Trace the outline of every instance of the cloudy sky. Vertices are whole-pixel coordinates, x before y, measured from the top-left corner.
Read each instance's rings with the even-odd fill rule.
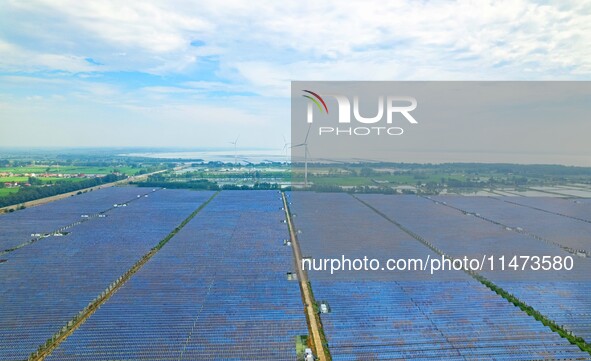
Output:
[[[281,148],[290,131],[290,80],[591,80],[591,1],[493,1],[260,1],[204,0],[150,1],[0,0],[0,146],[225,146],[239,134],[243,147]]]

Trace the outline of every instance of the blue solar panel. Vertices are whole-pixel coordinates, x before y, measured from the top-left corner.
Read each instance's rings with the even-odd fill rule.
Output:
[[[71,229],[71,233],[63,237],[51,237],[1,256],[9,260],[0,266],[0,360],[13,360],[24,359],[55,333],[85,307],[171,231],[213,193],[207,192],[198,192],[175,190],[162,190],[132,202],[128,206],[113,209],[106,218],[94,218]],[[46,205],[35,208],[40,213]]]
[[[493,254],[514,254],[529,255],[536,253],[551,255],[569,255],[558,247],[518,233],[505,231],[500,227],[476,217],[463,215],[462,213],[443,204],[436,204],[428,200],[412,196],[405,197],[379,196],[368,195],[361,197],[416,232],[453,256],[469,254],[471,250]],[[550,280],[547,274],[531,272],[527,282],[512,282],[511,275],[497,272],[481,272],[488,278],[560,325],[564,325],[575,334],[586,339],[591,339],[591,304],[588,300],[590,259],[575,257],[576,267],[567,273],[560,275],[553,274]],[[502,217],[504,222],[510,222],[514,228],[527,223],[529,231],[535,234],[547,229],[549,224],[559,228],[554,231],[558,235],[562,234],[565,238],[555,238],[559,242],[566,241],[577,232],[569,228],[572,221],[582,225],[587,223],[526,208],[521,218],[520,211],[524,208],[507,203],[481,197],[438,197],[437,200],[455,206],[464,207],[482,216],[496,220]],[[503,208],[512,217],[504,216]],[[545,218],[550,217],[555,220],[549,220]],[[584,237],[584,233],[577,236]]]
[[[584,221],[591,222],[591,199],[582,199],[578,198],[574,199],[569,199],[554,197],[497,197],[501,201],[514,203],[551,213]]]
[[[439,201],[445,201],[450,205],[473,213],[477,213],[484,217],[515,228],[519,227],[525,231],[570,248],[586,250],[591,254],[591,243],[588,236],[591,232],[591,223],[513,204],[514,200],[526,203],[525,199],[535,199],[537,198],[514,197],[506,197],[497,199],[486,197],[441,196],[433,198]],[[576,214],[583,205],[571,201],[570,207],[562,206],[561,211],[565,213]],[[542,205],[546,204],[548,198],[543,198],[546,200]],[[564,199],[560,201],[567,203]],[[547,205],[545,208],[551,209]]]
[[[292,249],[282,241],[288,237],[280,196],[276,191],[224,191],[219,194],[60,346],[46,360],[295,360],[295,335],[308,334],[298,282],[288,281],[285,273],[293,271]],[[325,272],[309,272],[316,299],[329,301],[331,312],[320,316],[334,360],[478,360],[591,359],[583,352],[464,273],[399,273],[386,278],[343,273],[332,276]],[[72,227],[68,236],[47,238],[1,256],[9,261],[0,265],[0,360],[24,359],[45,341],[200,205],[213,193],[163,190],[135,200],[142,189],[96,191],[82,203],[69,203],[79,196],[31,209],[43,217],[37,225],[27,210],[0,217],[0,227],[15,223],[19,237],[40,225],[50,230],[78,220],[81,213],[101,212],[130,197],[135,199],[126,206],[109,209],[107,218],[94,218]],[[303,255],[316,257],[351,256],[412,258],[438,255],[348,194],[291,193],[290,197]],[[452,209],[418,197],[362,195],[363,200],[452,256],[491,251],[520,252],[531,248],[554,253],[557,247]],[[488,278],[577,335],[589,336],[589,283],[559,281],[518,283],[485,273]],[[582,223],[572,218],[526,208],[549,216]],[[504,207],[522,207],[492,199]]]
[[[295,360],[295,335],[308,334],[298,283],[286,280],[286,272],[293,271],[292,249],[283,245],[283,239],[288,236],[286,226],[280,222],[284,217],[279,193],[271,191],[223,191],[159,251],[146,265],[54,352],[46,360]]]
[[[50,233],[60,228],[82,220],[81,215],[90,215],[110,209],[116,203],[122,203],[134,199],[139,195],[143,196],[152,192],[152,188],[120,187],[110,187],[101,190],[88,192],[39,206],[27,208],[16,212],[0,215],[0,252],[27,242],[36,237],[31,234],[37,234]]]
[[[588,355],[462,272],[455,274],[441,273],[425,278],[423,274],[397,273],[388,279],[344,273],[332,276],[326,272],[309,272],[316,299],[327,301],[332,311],[321,316],[333,360],[355,360],[436,359],[467,360],[498,359],[511,360],[558,359],[591,359]],[[355,256],[411,258],[433,255],[432,251],[347,194],[317,194],[309,192],[292,192],[291,199],[303,255],[318,258],[333,257],[342,255]],[[486,222],[474,224],[475,217],[466,217],[449,208],[439,208],[431,201],[415,197],[364,195],[361,198],[452,255],[481,251],[490,242],[490,248],[504,242],[503,230]],[[524,237],[522,241],[538,242]]]

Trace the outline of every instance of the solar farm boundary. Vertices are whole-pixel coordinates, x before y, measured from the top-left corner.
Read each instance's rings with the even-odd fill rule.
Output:
[[[149,176],[167,172],[168,169],[153,172],[135,176],[131,176],[125,179],[92,187],[80,189],[75,191],[59,194],[52,196],[33,200],[21,203],[11,205],[0,208],[0,214],[18,210],[22,207],[28,208],[48,203],[73,196],[86,192],[96,190],[122,185],[148,178]],[[175,170],[180,170],[189,166],[182,166],[172,169]]]
[[[204,202],[163,239],[147,253],[143,256],[125,273],[116,280],[86,307],[43,344],[39,346],[38,350],[32,353],[26,361],[42,361],[75,331],[120,288],[138,271],[169,241],[204,208],[219,194],[219,190],[211,196],[208,200]]]
[[[112,206],[102,211],[96,212],[87,218],[84,218],[80,220],[61,227],[56,230],[49,232],[43,234],[28,241],[22,243],[16,246],[0,251],[0,255],[12,252],[29,245],[41,240],[54,234],[63,232],[85,222],[98,217],[99,215],[103,215],[116,208]],[[140,197],[136,197],[121,203],[122,204],[127,204],[141,198]],[[150,194],[162,189],[163,188],[158,188],[151,191],[142,195]]]
[[[463,271],[482,284],[515,306],[520,308],[525,313],[560,335],[562,338],[566,338],[571,344],[576,345],[583,351],[588,352],[591,356],[591,344],[587,343],[582,337],[577,336],[566,330],[555,322],[502,288],[478,273],[463,268]],[[361,203],[389,222],[395,225],[404,232],[439,255],[445,257],[453,262],[454,258],[446,254],[441,250],[420,236],[385,214],[367,202],[359,198],[353,194],[348,193],[354,198]]]
[[[312,291],[310,282],[308,280],[307,275],[301,266],[302,262],[301,250],[299,244],[294,228],[287,198],[284,192],[281,192],[286,219],[295,260],[297,275],[303,300],[305,307],[308,324],[312,337],[314,353],[320,361],[331,361],[332,359],[327,346],[326,349],[324,343],[326,339],[321,325],[321,321],[314,307],[316,303]]]
[[[500,222],[483,216],[477,213],[471,212],[455,206],[453,206],[445,202],[438,201],[433,199],[428,196],[418,196],[420,197],[433,202],[436,204],[442,205],[455,210],[462,213],[466,215],[470,214],[477,218],[478,218],[511,231],[533,238],[539,241],[544,242],[552,246],[557,247],[566,252],[574,255],[578,257],[580,252],[584,253],[587,258],[590,254],[589,250],[574,249],[570,247],[564,245],[558,242],[550,240],[530,232],[507,225]],[[497,200],[494,196],[489,198]]]

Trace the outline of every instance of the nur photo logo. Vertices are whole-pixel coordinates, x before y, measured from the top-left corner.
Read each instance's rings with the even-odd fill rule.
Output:
[[[338,126],[320,126],[318,129],[318,135],[341,135],[356,136],[379,135],[402,135],[404,132],[403,128],[396,126],[391,126],[394,122],[404,119],[410,124],[418,124],[417,120],[409,113],[417,108],[417,101],[414,97],[406,96],[395,96],[391,95],[379,96],[375,99],[363,99],[367,104],[377,104],[377,109],[374,116],[365,116],[361,114],[360,98],[356,95],[352,97],[352,107],[349,95],[333,94],[321,95],[316,92],[309,90],[302,90],[305,94],[301,95],[307,99],[307,123],[310,124],[314,123],[314,113],[318,113],[320,121],[329,119],[329,107],[325,100],[326,96],[336,100],[337,106]],[[351,114],[356,122],[366,125],[370,124],[373,126],[342,126],[352,123]],[[398,113],[402,116],[395,120],[395,116]]]

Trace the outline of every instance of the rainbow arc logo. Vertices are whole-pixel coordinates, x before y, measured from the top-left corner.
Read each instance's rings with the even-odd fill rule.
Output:
[[[328,113],[328,109],[326,104],[322,97],[316,93],[308,90],[304,90],[302,91],[311,95],[305,95],[307,94],[301,95],[304,97],[310,100],[315,103],[318,108],[321,112],[325,111],[327,115]]]

